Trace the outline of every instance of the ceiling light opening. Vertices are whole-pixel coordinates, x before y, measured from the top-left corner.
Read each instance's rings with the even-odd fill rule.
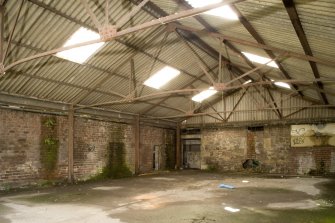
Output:
[[[100,43],[91,44],[86,46],[79,47],[57,53],[56,56],[74,62],[81,64],[85,63],[88,59],[96,53],[104,44],[104,42],[100,42]],[[97,33],[88,29],[81,27],[76,32],[72,34],[68,40],[64,43],[63,47],[65,47],[89,41],[99,39],[100,35]]]
[[[215,87],[211,87],[207,90],[205,90],[192,97],[192,100],[196,102],[200,102],[199,103],[208,98],[212,96],[218,92],[213,88]]]
[[[203,12],[206,14],[220,17],[231,20],[238,20],[238,17],[236,13],[227,5],[224,6],[210,10],[206,12]],[[204,7],[205,6],[222,2],[222,0],[187,0],[188,3],[194,8]]]
[[[291,89],[291,86],[288,84],[284,82],[274,82],[275,85],[282,88]],[[273,81],[275,80],[270,80]]]
[[[267,63],[267,66],[274,67],[274,68],[278,68],[278,66],[275,61],[273,61],[272,62],[270,58],[268,58],[264,57],[253,54],[252,53],[242,52],[250,61],[262,64],[266,64]],[[267,62],[271,61],[270,63]]]
[[[243,85],[244,85],[248,84],[252,82],[252,80],[248,80],[244,82]]]
[[[154,74],[144,82],[144,85],[157,89],[159,89],[166,84],[176,77],[180,74],[180,71],[169,66],[166,66]]]

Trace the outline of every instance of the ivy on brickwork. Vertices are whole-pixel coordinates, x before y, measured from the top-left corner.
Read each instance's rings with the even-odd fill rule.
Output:
[[[125,162],[125,158],[124,143],[120,142],[122,143],[110,143],[108,149],[108,160],[107,164],[102,170],[102,172],[89,179],[92,180],[99,180],[111,178],[117,179],[118,178],[123,178],[132,176],[132,173],[127,166]]]
[[[113,141],[109,143],[108,150],[108,154],[107,165],[103,168],[101,173],[92,177],[90,180],[97,180],[111,178],[121,178],[128,177],[132,176],[132,173],[128,167],[126,163],[126,156],[125,145],[122,141],[124,138],[124,134],[125,130],[123,126],[118,126],[112,131],[111,136],[111,141]]]
[[[59,141],[57,138],[57,128],[55,128],[57,124],[56,119],[53,117],[45,117],[47,118],[42,118],[42,137],[41,149],[40,154],[41,160],[40,160],[42,165],[45,178],[49,179],[53,177],[54,172],[56,168],[58,156]]]
[[[56,120],[53,118],[49,117],[44,121],[44,125],[48,128],[52,128],[50,129],[54,128],[55,124],[56,126]]]

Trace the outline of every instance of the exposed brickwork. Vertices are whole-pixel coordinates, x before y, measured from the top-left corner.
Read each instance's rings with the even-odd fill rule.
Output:
[[[0,109],[0,187],[7,185],[18,186],[22,184],[34,183],[45,178],[45,171],[42,164],[40,155],[43,137],[43,128],[42,119],[51,115]],[[122,143],[124,146],[126,166],[134,173],[135,165],[135,152],[134,148],[135,144],[134,129],[133,125],[85,119],[76,117],[74,128],[74,171],[76,180],[85,180],[99,173],[106,165],[108,161],[108,151],[110,143]],[[141,173],[152,172],[152,154],[154,145],[159,145],[162,149],[161,167],[165,168],[166,155],[165,150],[166,144],[169,144],[168,148],[174,151],[175,147],[175,131],[145,126],[141,126],[141,141],[140,145],[141,161]],[[55,119],[57,124],[54,132],[59,144],[58,151],[57,164],[52,179],[63,180],[67,179],[68,159],[67,144],[68,132],[68,121],[66,116],[51,116]],[[175,163],[174,159],[171,163]]]
[[[329,148],[295,148],[293,149],[293,153],[295,168],[296,169],[298,174],[318,174],[316,175],[324,174],[335,173],[335,155],[334,157],[335,152],[335,148],[327,147]]]
[[[107,159],[107,151],[111,136],[109,129],[111,128],[111,124],[107,122],[98,121],[85,119],[81,118],[75,118],[74,130],[75,134],[74,135],[74,173],[75,179],[86,179],[98,173],[106,165]]]
[[[39,159],[40,137],[41,134],[40,117],[32,114],[21,112],[14,112],[7,110],[0,110],[0,183],[13,183],[18,182],[23,178],[28,181],[31,181],[38,178],[40,165]]]
[[[125,160],[127,165],[132,172],[134,172],[134,162],[135,158],[134,147],[133,127],[130,125],[108,122],[84,119],[78,117],[75,121],[74,156],[74,166],[75,178],[82,180],[89,178],[102,171],[103,167],[107,165],[109,153],[110,143],[123,143],[125,146]]]
[[[324,174],[335,173],[335,148],[331,147],[325,148],[291,148],[290,143],[290,126],[270,126],[264,128],[264,131],[250,131],[243,128],[221,129],[216,130],[206,129],[202,129],[202,168],[206,168],[210,165],[216,165],[220,169],[226,171],[236,171],[243,170],[241,165],[245,159],[255,159],[260,161],[260,167],[255,170],[260,172],[271,173],[294,174],[309,174],[307,173]]]
[[[204,169],[211,167],[214,167],[224,171],[238,171],[242,170],[242,164],[245,159],[246,154],[247,142],[247,131],[242,128],[234,128],[236,129],[215,130],[209,129],[205,129],[202,131],[201,152],[201,168]]]
[[[140,173],[144,173],[153,171],[153,152],[154,146],[159,146],[160,156],[159,161],[160,159],[160,169],[164,169],[166,166],[166,153],[165,149],[170,147],[165,144],[173,144],[172,148],[175,148],[175,131],[146,126],[140,127]]]

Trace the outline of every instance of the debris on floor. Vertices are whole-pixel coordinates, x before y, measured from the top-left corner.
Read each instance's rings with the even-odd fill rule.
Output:
[[[234,212],[233,213],[241,211],[240,210],[240,209],[229,207],[225,207],[224,209],[230,212]]]
[[[219,188],[234,189],[235,187],[234,186],[225,184],[221,184],[220,183]]]

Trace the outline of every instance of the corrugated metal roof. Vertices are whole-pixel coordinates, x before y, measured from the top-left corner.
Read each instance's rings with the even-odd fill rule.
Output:
[[[153,94],[165,90],[171,90],[194,87],[199,88],[206,88],[212,85],[198,64],[192,53],[174,32],[166,35],[165,25],[143,30],[104,44],[102,48],[83,65],[52,56],[44,57],[20,64],[7,71],[6,75],[0,79],[0,92],[33,97],[50,100],[87,105],[109,102],[122,99],[132,91],[130,78],[131,72],[130,60],[133,59],[135,67],[136,94],[145,95]],[[25,0],[17,25],[11,48],[6,59],[6,65],[29,56],[59,47],[81,26],[97,31],[97,29],[80,1]],[[235,5],[267,45],[304,54],[303,49],[284,6],[280,0],[248,0]],[[307,38],[314,55],[319,58],[334,61],[335,53],[335,2],[329,0],[315,1],[295,0],[297,11]],[[189,111],[192,104],[190,97],[196,93],[186,93],[168,97],[162,96],[139,102],[104,106],[103,108],[134,113],[146,112],[146,115],[159,116],[168,116],[183,115],[182,111]],[[212,53],[221,51],[241,73],[251,69],[239,55],[219,43],[218,39],[202,34],[191,40],[187,40],[192,49],[208,67],[213,69],[210,73],[216,82],[218,78],[218,53]],[[204,21],[223,34],[256,43],[257,42],[240,21],[229,21],[214,16],[201,14]],[[181,71],[179,76],[159,90],[140,86],[149,76],[166,65],[172,66]],[[280,63],[291,78],[299,80],[312,79],[314,75],[308,61],[292,58],[287,58]],[[109,6],[109,21],[114,24],[136,6],[130,1],[113,1]],[[231,115],[230,121],[269,120],[277,118],[273,111],[262,111],[256,114],[252,112],[238,112]],[[8,1],[6,6],[5,39],[7,39],[14,23],[19,4],[14,1]],[[259,101],[259,93],[250,90],[237,108],[244,110],[255,110]],[[150,4],[155,4],[170,15],[183,9],[175,1],[152,0]],[[227,98],[225,90],[222,98],[226,98],[220,101],[220,95],[211,99],[219,102],[214,107],[221,111],[224,101],[228,110],[233,108],[241,92]],[[90,7],[102,24],[105,19],[105,0],[89,1]],[[122,27],[130,27],[155,19],[152,15],[142,10]],[[325,108],[309,109],[291,116],[297,118],[320,116],[334,114]],[[321,102],[316,85],[299,84],[305,97]],[[272,79],[284,79],[284,74],[278,69],[269,70],[266,66],[258,72]],[[236,49],[268,57],[264,50],[236,43],[232,43]],[[334,74],[335,68],[320,64],[316,64],[322,78],[335,78]],[[335,104],[334,82],[324,82],[324,90],[330,103]],[[177,21],[181,24],[198,29],[205,29],[195,18],[189,17]],[[210,122],[220,122],[221,117],[213,113],[211,117],[201,117],[191,118],[195,123]],[[293,98],[283,106],[307,105],[311,102]],[[223,82],[231,80],[233,72],[225,65],[223,75]],[[204,47],[206,43],[211,52],[207,52],[192,43],[193,40]],[[254,73],[249,76],[256,80],[260,80],[258,74]],[[273,92],[276,98],[291,91],[284,93]],[[288,109],[283,115],[296,111]],[[272,101],[266,93],[266,100]],[[205,102],[202,107],[209,107]],[[232,85],[239,85],[238,81]],[[213,112],[212,107],[207,110]]]

